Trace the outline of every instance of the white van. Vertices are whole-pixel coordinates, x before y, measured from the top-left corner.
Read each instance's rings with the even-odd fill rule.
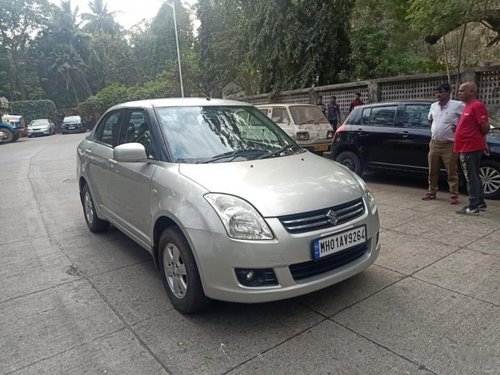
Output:
[[[257,105],[256,107],[278,125],[302,147],[310,151],[321,154],[330,151],[333,135],[333,129],[326,117],[319,107],[315,105],[294,103],[294,104],[281,104],[273,104]]]

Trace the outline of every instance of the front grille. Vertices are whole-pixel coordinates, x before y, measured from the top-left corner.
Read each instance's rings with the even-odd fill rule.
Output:
[[[362,198],[329,208],[302,213],[278,217],[278,218],[282,224],[289,233],[303,233],[333,227],[350,221],[363,215],[365,211],[365,207]],[[327,215],[331,211],[335,215],[336,220],[331,221]]]
[[[290,271],[295,281],[298,281],[336,269],[341,267],[363,256],[368,250],[368,242],[363,244],[347,249],[331,255],[319,260],[310,261],[289,266]]]

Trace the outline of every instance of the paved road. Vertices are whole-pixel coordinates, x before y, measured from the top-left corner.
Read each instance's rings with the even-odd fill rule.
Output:
[[[422,188],[384,183],[381,177],[368,182],[378,201],[382,226],[382,252],[376,264],[363,273],[338,285],[302,298],[261,305],[215,304],[206,312],[193,316],[184,316],[172,309],[148,254],[115,229],[100,235],[90,234],[85,225],[78,196],[75,174],[75,146],[85,135],[54,135],[0,146],[0,374],[314,374],[500,374],[500,202],[489,202],[489,210],[478,217],[463,217],[455,214],[443,191],[436,202],[420,201]]]

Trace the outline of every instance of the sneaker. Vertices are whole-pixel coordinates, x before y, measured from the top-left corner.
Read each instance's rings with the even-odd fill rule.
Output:
[[[487,204],[484,202],[480,203],[478,206],[478,210],[483,211],[485,211],[487,208]]]
[[[425,200],[432,200],[436,199],[436,192],[429,191],[424,194],[424,196],[420,199]]]
[[[458,196],[454,195],[451,195],[449,198],[449,202],[451,205],[455,205],[459,203],[459,201]]]
[[[458,214],[463,214],[468,215],[475,216],[479,215],[479,211],[478,208],[476,208],[472,209],[467,206],[464,206],[463,208],[455,212]]]

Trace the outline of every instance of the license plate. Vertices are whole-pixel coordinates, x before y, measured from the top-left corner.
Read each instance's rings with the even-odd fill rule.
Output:
[[[362,244],[366,241],[366,225],[358,227],[349,230],[322,238],[313,241],[313,259],[316,260],[321,258],[351,247]]]
[[[75,129],[75,127],[73,126],[69,126],[68,129]]]
[[[329,147],[329,144],[322,144],[318,145],[314,145],[314,151],[328,151]]]

